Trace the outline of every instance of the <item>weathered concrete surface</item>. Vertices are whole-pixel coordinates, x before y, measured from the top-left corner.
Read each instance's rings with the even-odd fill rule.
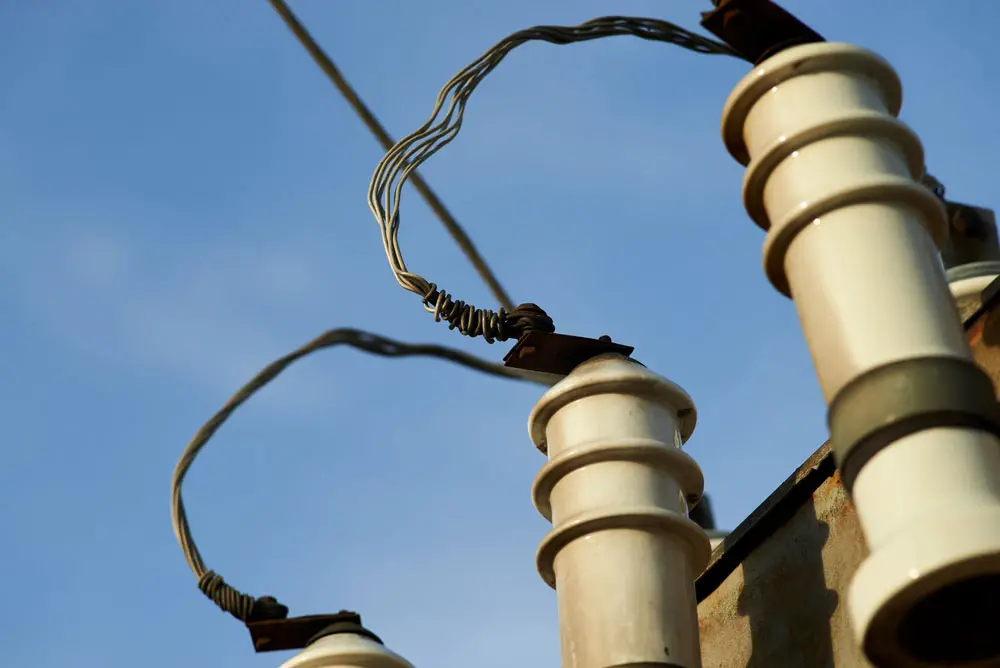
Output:
[[[850,580],[868,551],[853,507],[835,469],[828,447],[824,445],[729,536],[722,547],[714,552],[710,564],[697,583],[704,668],[873,668],[860,653],[850,628],[845,598]],[[1000,396],[1000,308],[993,304],[984,304],[986,312],[968,323],[969,340],[978,363],[992,378]]]
[[[723,583],[704,599],[699,607],[704,668],[788,668],[869,667],[855,644],[846,611],[845,593],[852,574],[866,554],[866,547],[852,507],[836,472],[815,490],[810,501],[798,507],[792,518],[776,530],[741,562]]]

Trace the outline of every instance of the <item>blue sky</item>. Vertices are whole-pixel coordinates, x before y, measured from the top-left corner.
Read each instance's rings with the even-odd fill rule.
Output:
[[[244,629],[201,597],[170,530],[168,494],[174,461],[196,428],[257,369],[326,328],[352,325],[406,340],[442,342],[500,360],[506,347],[461,339],[423,313],[418,299],[395,285],[364,195],[381,150],[264,2],[153,2],[52,0],[0,6],[0,345],[0,404],[5,466],[0,467],[1,666],[277,666],[286,655],[254,655]],[[611,336],[637,346],[637,357],[691,392],[701,418],[689,448],[705,472],[720,525],[732,528],[825,439],[824,409],[792,305],[768,285],[759,264],[763,235],[740,209],[741,168],[724,152],[718,129],[722,103],[746,65],[626,37],[575,46],[528,45],[514,52],[474,94],[461,137],[428,164],[423,172],[474,238],[516,300],[542,304],[565,333]],[[529,501],[531,479],[544,460],[526,437],[526,418],[540,390],[431,361],[378,359],[343,349],[318,355],[295,367],[237,415],[197,461],[185,490],[192,525],[209,567],[254,594],[274,593],[298,615],[357,608],[369,626],[418,666],[538,667],[558,665],[555,597],[534,571],[533,553],[548,527]],[[924,139],[930,167],[957,200],[996,207],[997,105],[998,7],[965,1],[787,3],[826,37],[873,47],[897,67],[905,83],[904,117]],[[538,23],[570,24],[610,13],[661,17],[694,28],[705,1],[363,3],[299,0],[293,6],[396,137],[422,124],[442,83],[505,34]],[[490,303],[488,293],[413,191],[404,197],[401,242],[410,267],[475,303]]]

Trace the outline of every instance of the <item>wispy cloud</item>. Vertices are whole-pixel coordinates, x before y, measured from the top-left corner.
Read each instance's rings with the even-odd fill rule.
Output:
[[[7,278],[2,291],[67,345],[110,362],[174,378],[212,395],[229,394],[269,361],[311,338],[315,333],[299,327],[302,319],[288,319],[295,307],[316,298],[322,281],[317,255],[308,244],[289,243],[256,247],[250,244],[197,247],[186,254],[159,248],[156,240],[144,239],[120,228],[52,225],[48,233],[34,234],[2,258]],[[273,409],[307,411],[317,406],[305,407],[309,397],[348,398],[350,393],[306,370],[296,370],[296,396],[269,391],[264,402]]]
[[[355,326],[403,339],[441,342],[498,359],[505,347],[464,339],[436,323],[391,278],[364,192],[381,151],[264,3],[119,3],[76,3],[56,15],[40,3],[6,3],[0,15],[0,304],[14,373],[5,402],[5,435],[16,453],[6,473],[16,518],[0,544],[22,577],[0,583],[28,612],[0,617],[14,631],[0,652],[2,665],[65,663],[65,646],[89,666],[123,665],[160,642],[150,664],[277,665],[285,656],[253,656],[244,629],[203,601],[170,536],[166,496],[172,458],[195,423],[265,364],[329,327]],[[817,445],[823,431],[822,405],[791,304],[774,294],[759,271],[761,238],[738,202],[742,169],[726,156],[717,132],[722,100],[744,65],[626,38],[575,46],[532,45],[516,52],[475,92],[461,136],[423,171],[476,241],[516,298],[540,303],[567,333],[612,335],[636,346],[640,359],[691,390],[702,420],[690,449],[705,471],[721,522],[731,528]],[[254,402],[264,419],[241,414],[198,464],[186,492],[197,536],[211,566],[254,593],[275,593],[301,614],[356,606],[387,643],[421,666],[557,666],[556,599],[534,572],[533,554],[548,526],[530,505],[530,479],[544,460],[526,438],[525,421],[539,388],[483,378],[432,360],[387,360],[339,350],[302,363]],[[505,34],[530,25],[575,23],[610,11],[607,1],[398,4],[385,12],[357,3],[292,3],[393,133],[400,137],[425,121],[440,85]],[[910,66],[909,100],[925,110],[926,138],[947,181],[989,185],[990,166],[949,138],[987,126],[994,105],[981,63],[993,62],[987,22],[963,50],[937,39],[948,4],[930,3],[906,16],[908,40],[894,42],[876,22],[849,21],[865,3],[790,3],[823,18],[830,33],[882,47]],[[413,191],[406,192],[400,241],[411,267],[470,301],[492,304],[470,268]],[[612,11],[697,23],[697,6],[655,0],[620,0]],[[65,593],[89,601],[97,619],[118,614],[121,627],[74,618]],[[60,627],[42,637],[20,624],[41,614]],[[929,101],[960,99],[963,124],[938,123],[958,107]],[[34,363],[48,354],[70,369]],[[950,76],[913,78],[927,67]],[[182,634],[183,642],[162,644],[162,634]]]

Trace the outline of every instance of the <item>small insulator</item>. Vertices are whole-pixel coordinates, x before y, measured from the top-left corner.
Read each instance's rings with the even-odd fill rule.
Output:
[[[362,626],[358,617],[357,622],[336,623],[314,636],[303,650],[283,664],[281,668],[415,668],[412,664],[385,647],[379,638]]]

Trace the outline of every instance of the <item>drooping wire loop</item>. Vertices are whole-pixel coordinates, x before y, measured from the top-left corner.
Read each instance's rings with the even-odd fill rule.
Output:
[[[192,536],[181,492],[184,480],[196,457],[216,432],[241,405],[296,361],[316,351],[342,344],[369,353],[387,357],[427,356],[449,361],[489,375],[550,385],[553,379],[486,361],[462,351],[431,344],[412,344],[401,342],[360,330],[346,328],[330,330],[265,367],[228,400],[225,405],[202,426],[185,448],[174,471],[171,487],[171,510],[174,532],[190,568],[198,579],[198,588],[221,609],[243,622],[286,618],[289,609],[270,596],[254,597],[230,585],[217,573],[207,568]]]
[[[532,329],[553,331],[552,319],[536,305],[523,304],[510,312],[482,309],[454,297],[448,292],[408,269],[399,246],[400,203],[403,187],[419,166],[456,137],[462,125],[465,108],[472,93],[487,75],[516,47],[530,41],[543,41],[555,44],[566,44],[613,36],[630,35],[649,40],[671,43],[699,53],[739,56],[728,46],[657,19],[610,16],[596,19],[571,27],[539,26],[516,32],[500,41],[447,82],[438,95],[430,118],[420,128],[398,141],[386,154],[375,169],[368,191],[369,205],[380,228],[387,259],[396,279],[403,288],[420,296],[426,309],[439,321],[446,321],[450,327],[469,337],[482,336],[487,342],[511,340]]]

